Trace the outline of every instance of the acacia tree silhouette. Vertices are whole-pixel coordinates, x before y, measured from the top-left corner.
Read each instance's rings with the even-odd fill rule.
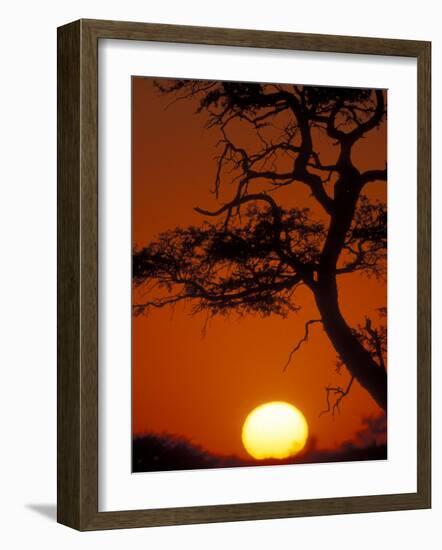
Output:
[[[348,392],[354,380],[366,389],[380,407],[387,411],[387,375],[385,363],[386,325],[376,327],[368,317],[364,326],[350,327],[344,318],[339,304],[338,277],[357,272],[376,277],[385,277],[387,216],[385,204],[371,200],[364,194],[364,189],[370,182],[387,180],[387,167],[377,167],[361,172],[353,162],[352,153],[357,142],[384,123],[387,114],[383,90],[352,89],[270,84],[176,80],[156,85],[163,94],[173,94],[174,101],[189,98],[198,99],[198,112],[207,115],[207,126],[220,131],[220,152],[212,191],[220,205],[213,212],[199,207],[194,208],[205,218],[201,225],[167,231],[147,246],[133,251],[133,280],[135,288],[143,285],[152,292],[151,299],[133,305],[134,315],[144,314],[148,309],[189,301],[193,313],[205,311],[209,316],[231,312],[286,315],[298,309],[294,293],[302,285],[310,289],[320,316],[306,323],[304,337],[293,349],[289,357],[307,340],[311,323],[320,323],[351,378],[348,388],[327,388],[328,410],[331,410],[329,392],[336,396],[333,410]],[[286,186],[306,186],[317,207],[311,209],[279,204],[277,191]],[[319,139],[328,143],[328,157],[333,156],[333,162],[322,163],[324,146],[316,146]],[[221,202],[227,191],[229,198]]]

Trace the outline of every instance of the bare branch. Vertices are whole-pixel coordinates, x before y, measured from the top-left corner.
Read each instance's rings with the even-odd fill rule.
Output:
[[[350,391],[354,380],[354,376],[352,376],[346,389],[339,386],[334,387],[332,386],[328,386],[325,388],[326,392],[327,409],[323,410],[319,415],[319,417],[332,411],[332,416],[334,417],[336,409],[339,413],[340,411],[339,406],[344,397],[346,397]],[[332,406],[330,399],[330,393],[338,396]]]
[[[275,240],[279,239],[279,235],[281,230],[281,211],[272,197],[264,193],[259,193],[255,194],[250,194],[242,197],[238,196],[215,211],[208,211],[198,207],[194,209],[197,212],[204,215],[214,217],[218,216],[225,212],[231,213],[234,208],[246,203],[254,201],[263,201],[268,203],[271,209],[274,221]]]
[[[364,185],[367,183],[375,181],[387,181],[387,166],[383,169],[373,170],[369,170],[361,174],[360,178],[359,179],[362,185]]]
[[[305,332],[303,337],[302,337],[291,351],[290,353],[287,361],[283,368],[283,372],[285,372],[289,365],[291,361],[294,354],[299,350],[303,343],[307,342],[309,335],[309,327],[314,324],[317,323],[322,323],[322,319],[314,319],[306,322],[305,327]]]

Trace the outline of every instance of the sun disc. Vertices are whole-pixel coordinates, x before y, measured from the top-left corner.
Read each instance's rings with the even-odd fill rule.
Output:
[[[242,431],[242,441],[247,452],[255,459],[275,458],[280,459],[296,455],[304,448],[308,435],[308,426],[305,418],[301,411],[289,403],[278,401],[263,404],[252,410],[245,420]]]

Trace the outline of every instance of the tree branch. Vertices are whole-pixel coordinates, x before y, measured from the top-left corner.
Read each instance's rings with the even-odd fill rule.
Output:
[[[383,90],[376,90],[375,93],[377,102],[375,110],[373,116],[365,122],[360,124],[352,131],[348,134],[346,134],[353,142],[360,138],[364,134],[378,126],[382,119],[385,113],[385,107],[384,94]]]
[[[350,391],[355,377],[352,376],[348,385],[345,390],[338,386],[336,387],[328,386],[325,388],[326,392],[327,409],[323,410],[319,415],[319,417],[332,411],[332,415],[334,418],[335,410],[340,411],[339,406],[344,397],[346,397]],[[331,405],[330,400],[330,392],[338,396],[333,405]]]
[[[322,323],[322,319],[314,319],[306,322],[305,327],[305,333],[304,335],[295,346],[291,351],[290,353],[287,361],[283,368],[283,372],[285,372],[289,365],[291,361],[294,354],[299,350],[303,343],[307,342],[309,334],[309,327],[314,324],[317,323]]]
[[[384,168],[386,169],[369,170],[361,174],[359,178],[361,185],[365,185],[367,183],[375,181],[387,181],[387,167]]]

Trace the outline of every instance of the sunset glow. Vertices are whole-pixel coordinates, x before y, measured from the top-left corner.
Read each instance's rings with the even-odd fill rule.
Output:
[[[387,91],[285,84],[186,80],[133,76],[132,81],[132,467],[134,472],[165,471],[386,459],[387,452],[386,382],[387,378]],[[340,161],[346,135],[357,130],[345,169]],[[272,102],[276,92],[301,104],[306,116],[300,118],[287,101]],[[303,135],[308,134],[310,155],[298,155]],[[350,227],[344,227],[350,220],[340,214],[353,209]],[[322,193],[312,193],[313,180]],[[340,177],[352,173],[357,181]],[[343,234],[328,237],[338,229]],[[368,365],[358,365],[361,356]],[[362,352],[355,359],[354,348]]]

